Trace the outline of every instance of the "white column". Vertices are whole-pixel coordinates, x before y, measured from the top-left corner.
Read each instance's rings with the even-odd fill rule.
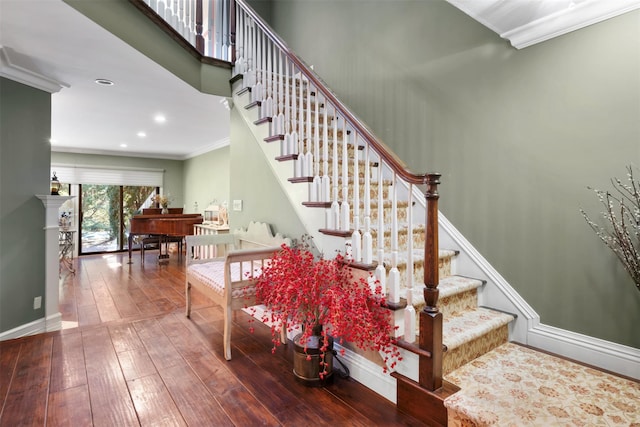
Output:
[[[59,308],[59,209],[64,202],[76,196],[42,195],[36,195],[42,202],[46,210],[45,223],[45,302],[45,327],[46,331],[53,331],[61,329],[61,314]]]

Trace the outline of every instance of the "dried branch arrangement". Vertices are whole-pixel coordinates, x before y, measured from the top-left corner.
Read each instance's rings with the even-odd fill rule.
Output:
[[[627,166],[627,173],[628,183],[616,178],[612,178],[613,192],[589,188],[594,191],[606,210],[600,213],[606,222],[606,226],[601,226],[592,221],[585,211],[581,209],[581,213],[587,222],[597,235],[617,256],[635,283],[636,287],[640,292],[640,181],[634,180],[632,166]]]

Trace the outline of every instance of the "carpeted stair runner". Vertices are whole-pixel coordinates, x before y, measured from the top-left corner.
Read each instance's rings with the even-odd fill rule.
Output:
[[[449,426],[610,426],[640,426],[640,383],[626,379],[512,343],[506,343],[446,375],[445,379],[459,386],[461,390],[446,400]]]

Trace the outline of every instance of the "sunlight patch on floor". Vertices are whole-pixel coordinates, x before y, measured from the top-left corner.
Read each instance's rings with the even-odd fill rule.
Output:
[[[77,328],[78,326],[78,322],[68,321],[62,321],[61,324],[62,329],[68,329]]]
[[[120,261],[120,257],[117,256],[113,254],[106,254],[101,257],[107,261],[107,266],[114,269],[122,266],[122,264]]]

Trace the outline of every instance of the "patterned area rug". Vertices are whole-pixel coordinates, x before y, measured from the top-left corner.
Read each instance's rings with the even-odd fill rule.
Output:
[[[507,343],[480,357],[447,375],[445,379],[461,387],[460,391],[445,401],[451,426],[640,426],[640,383],[615,376],[515,344]]]

